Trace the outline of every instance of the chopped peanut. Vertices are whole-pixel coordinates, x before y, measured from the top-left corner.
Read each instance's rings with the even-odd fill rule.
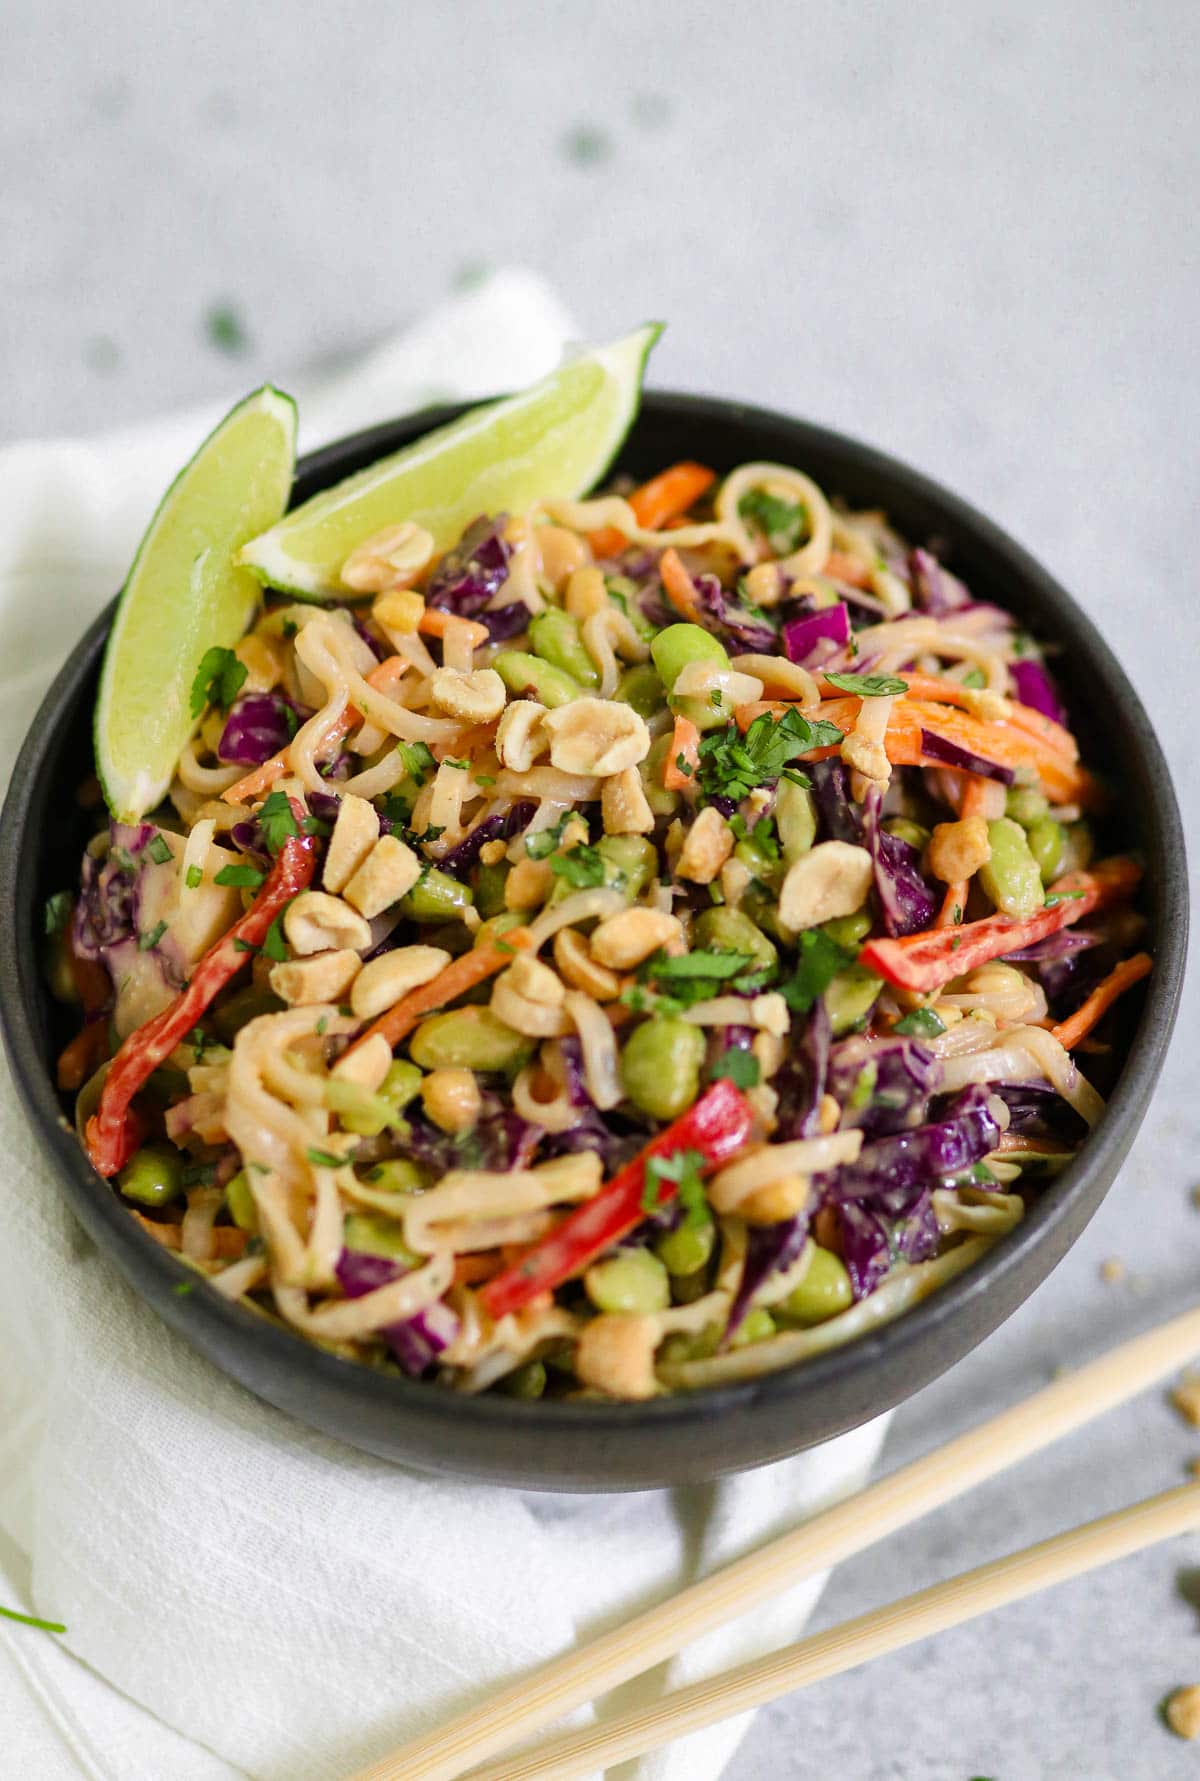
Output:
[[[867,850],[841,841],[832,840],[820,843],[794,862],[785,876],[779,898],[779,918],[784,927],[793,931],[810,928],[835,917],[852,914],[861,907],[868,893],[873,877],[872,857]]]
[[[372,616],[386,631],[405,636],[415,635],[426,607],[422,595],[411,590],[394,589],[381,594],[372,605]]]
[[[1165,1709],[1166,1717],[1172,1730],[1182,1739],[1193,1740],[1200,1736],[1200,1685],[1190,1685],[1176,1690],[1167,1701]]]
[[[601,921],[591,935],[590,948],[592,957],[600,964],[617,971],[631,970],[671,941],[682,939],[682,928],[677,916],[644,907],[631,907]]]
[[[432,1122],[445,1132],[458,1133],[471,1129],[478,1120],[482,1106],[482,1096],[474,1072],[464,1067],[444,1067],[433,1070],[423,1079],[420,1092],[425,1112]]]
[[[987,823],[981,816],[971,816],[952,822],[939,824],[933,829],[928,851],[928,861],[931,872],[945,883],[958,883],[969,879],[990,860],[991,854]]]
[[[421,862],[417,854],[395,835],[386,835],[379,838],[370,854],[345,886],[345,898],[368,920],[382,913],[410,890],[420,876]]]
[[[304,956],[341,948],[363,951],[369,946],[371,937],[367,921],[344,901],[326,892],[303,891],[291,901],[283,916],[284,933],[294,953]]]
[[[609,601],[603,573],[593,565],[574,570],[568,581],[564,598],[564,606],[568,613],[581,621],[609,609]]]
[[[368,962],[354,983],[350,1005],[358,1019],[372,1020],[392,1006],[413,989],[433,980],[450,962],[450,954],[441,948],[417,944],[391,950]]]
[[[554,936],[553,947],[555,962],[565,982],[600,1002],[609,1002],[616,999],[621,989],[621,982],[616,974],[597,962],[591,955],[587,941],[575,929],[563,928]]]
[[[1191,1425],[1200,1427],[1200,1378],[1187,1375],[1171,1390],[1170,1396],[1172,1404]]]
[[[366,800],[352,794],[343,794],[326,855],[322,882],[327,891],[340,892],[364,861],[379,837],[379,819],[374,807]]]
[[[655,818],[647,799],[638,767],[634,764],[604,780],[601,795],[602,822],[606,834],[647,834],[653,831]]]
[[[578,534],[564,527],[552,525],[536,526],[532,534],[540,565],[540,578],[557,591],[566,583],[571,575],[590,561],[590,549]]]
[[[434,555],[434,539],[424,528],[409,521],[383,529],[360,544],[345,560],[340,573],[342,584],[354,592],[382,592],[390,588],[405,588],[414,582]]]
[[[536,700],[520,699],[508,704],[500,719],[495,738],[496,753],[502,765],[515,772],[527,772],[547,747],[549,739],[541,727],[547,709]]]
[[[242,689],[246,692],[269,692],[283,679],[283,651],[280,643],[259,633],[252,633],[240,639],[233,653],[248,671]]]
[[[609,777],[637,764],[650,750],[650,737],[646,722],[630,706],[593,697],[582,697],[546,713],[541,723],[550,736],[550,758],[553,765],[564,772]]]
[[[347,948],[333,951],[323,951],[311,957],[278,963],[272,966],[269,975],[270,987],[275,994],[291,1006],[338,1002],[361,968],[361,960],[357,952]]]
[[[506,975],[516,993],[530,1001],[556,1008],[562,1004],[565,993],[564,986],[552,968],[527,953],[516,957]]]
[[[486,723],[496,719],[504,709],[506,696],[504,683],[494,669],[485,668],[463,673],[450,667],[440,667],[429,678],[430,698],[435,707],[448,715],[473,723]]]
[[[526,1037],[543,1038],[566,1036],[574,1029],[562,1006],[564,991],[554,973],[544,966],[540,967],[557,984],[560,993],[557,1001],[549,999],[535,999],[521,991],[519,984],[530,980],[518,973],[514,966],[499,974],[493,985],[490,1004],[493,1013],[510,1028]],[[515,962],[532,964],[536,961],[522,959]]]
[[[639,1400],[654,1397],[658,1390],[654,1367],[654,1358],[660,1335],[659,1321],[653,1316],[602,1313],[585,1324],[575,1349],[574,1362],[577,1375],[583,1383],[622,1399]]]
[[[354,1083],[373,1093],[381,1086],[392,1063],[392,1049],[385,1036],[377,1033],[365,1039],[343,1055],[332,1067],[330,1074],[337,1079]],[[355,981],[355,988],[362,977],[360,972]]]
[[[678,875],[703,884],[711,883],[733,851],[734,839],[728,824],[716,808],[709,806],[699,812],[686,833],[675,869]]]
[[[505,882],[504,891],[506,909],[513,911],[525,911],[541,908],[549,896],[554,884],[554,875],[548,861],[526,858],[516,861]]]

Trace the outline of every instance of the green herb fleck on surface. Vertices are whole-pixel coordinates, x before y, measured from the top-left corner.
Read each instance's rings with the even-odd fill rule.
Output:
[[[565,852],[555,854],[549,861],[552,872],[577,888],[590,888],[602,886],[605,880],[605,870],[603,858],[595,847],[585,844],[581,844]]]
[[[172,1288],[173,1295],[181,1297],[186,1296],[195,1290],[197,1282],[193,1280],[185,1280],[176,1283]]]
[[[47,936],[54,936],[64,930],[70,918],[73,904],[73,897],[70,891],[64,890],[55,893],[47,899],[44,908],[44,930]]]
[[[740,1089],[750,1088],[758,1085],[761,1079],[761,1069],[758,1060],[751,1052],[732,1046],[714,1062],[708,1073],[711,1082],[724,1077]]]
[[[562,140],[562,152],[567,159],[579,166],[595,166],[610,158],[613,151],[611,139],[603,129],[587,123],[581,123],[571,127]]]
[[[691,1149],[685,1149],[666,1156],[652,1156],[647,1160],[640,1208],[649,1214],[657,1210],[672,1195],[661,1192],[664,1184],[674,1185],[685,1212],[684,1224],[693,1226],[705,1222],[709,1215],[700,1172],[704,1163],[703,1154]]]
[[[297,835],[299,831],[289,799],[283,791],[275,790],[270,793],[257,814],[268,849],[273,855],[278,853],[286,840]]]
[[[835,745],[843,740],[843,732],[824,719],[811,723],[794,710],[789,710],[778,720],[769,711],[759,715],[742,737],[735,724],[704,734],[699,745],[701,788],[707,797],[727,797],[739,802],[757,788],[778,779],[796,758],[817,748]],[[808,785],[802,775],[799,782]]]
[[[156,947],[166,931],[167,925],[166,920],[160,920],[153,928],[140,935],[138,941],[138,949],[143,952],[148,951]]]
[[[198,889],[202,882],[203,874],[200,866],[193,864],[187,868],[185,880],[188,889]]]
[[[535,860],[545,859],[557,850],[567,822],[572,819],[574,812],[568,812],[563,815],[551,826],[526,837],[525,848],[528,857]]]
[[[171,861],[173,856],[169,845],[161,834],[156,834],[149,844],[146,851],[153,862],[159,864],[165,864]]]
[[[761,487],[747,491],[738,502],[739,516],[761,534],[776,555],[786,555],[797,549],[807,530],[808,520],[804,505],[771,494]]]
[[[247,677],[247,669],[231,649],[215,646],[206,651],[202,657],[192,684],[190,699],[190,710],[193,718],[198,718],[208,704],[223,711],[232,705]]]
[[[274,918],[268,929],[262,947],[263,954],[275,962],[284,962],[287,958],[287,947],[282,928],[283,911]]]
[[[265,874],[258,868],[248,864],[230,864],[220,868],[213,881],[220,886],[255,889],[262,884]]]
[[[932,1038],[945,1032],[945,1024],[933,1009],[924,1007],[913,1010],[896,1023],[892,1030],[897,1035]]]
[[[861,697],[895,696],[908,692],[908,682],[896,676],[861,675],[842,672],[834,672],[825,674],[825,679],[840,690]]]
[[[314,1147],[309,1147],[306,1153],[308,1161],[316,1166],[332,1168],[338,1168],[344,1165],[348,1159],[344,1156]]]
[[[233,355],[245,352],[250,344],[248,334],[241,316],[236,308],[229,302],[222,302],[210,306],[204,317],[205,332],[211,345],[220,351]]]
[[[800,933],[798,945],[798,959],[792,978],[780,986],[785,1001],[793,1012],[807,1013],[829,986],[837,972],[856,960],[856,951],[842,947],[820,929],[811,929]]]

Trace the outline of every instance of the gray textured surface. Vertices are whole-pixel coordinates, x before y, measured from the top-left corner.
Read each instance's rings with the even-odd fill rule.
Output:
[[[99,17],[59,4],[9,0],[0,77],[0,436],[96,429],[353,349],[414,314],[479,265],[522,259],[553,277],[590,335],[653,313],[671,319],[655,380],[776,403],[863,435],[922,465],[998,517],[1075,590],[1104,626],[1154,710],[1193,823],[1200,814],[1190,727],[1200,635],[1192,583],[1197,502],[1197,10],[1185,0],[1138,8],[1073,0],[1042,6],[769,5],[391,4],[362,0],[352,10],[214,1],[190,13],[119,0]],[[1176,1588],[1180,1569],[1200,1560],[1200,1539],[1150,1553],[762,1714],[732,1771],[733,1781],[967,1781],[968,1776],[1149,1781],[1195,1773],[1197,1757],[1156,1723],[1155,1702],[1176,1681],[1200,1679],[1200,1620]],[[1040,1292],[987,1346],[907,1406],[894,1426],[887,1462],[900,1462],[1195,1293],[1200,1221],[1188,1191],[1200,1175],[1194,993],[1167,1076],[1124,1176],[1081,1244]],[[822,1602],[822,1624],[1176,1480],[1200,1442],[1151,1397],[842,1570]],[[236,357],[212,342],[205,316],[231,303],[250,342]],[[1099,1264],[1123,1256],[1127,1281],[1102,1285]]]

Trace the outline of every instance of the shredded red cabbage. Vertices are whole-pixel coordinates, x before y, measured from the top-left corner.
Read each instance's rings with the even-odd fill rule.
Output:
[[[425,594],[427,606],[448,611],[463,617],[477,617],[507,579],[510,550],[503,536],[504,517],[481,516],[469,526],[458,545],[444,557],[428,581]]]
[[[1014,783],[1015,774],[1011,768],[989,760],[953,742],[944,739],[923,728],[921,734],[921,746],[923,754],[943,765],[995,780],[1009,787]]]
[[[833,605],[815,610],[808,615],[796,618],[784,624],[782,634],[785,652],[789,660],[803,666],[811,666],[813,656],[819,645],[833,645],[835,649],[845,647],[849,642],[851,633],[849,611],[844,600]],[[820,652],[824,660],[831,652],[826,648]]]
[[[1009,672],[1017,701],[1040,712],[1057,723],[1065,725],[1067,721],[1067,711],[1054,681],[1042,662],[1031,656],[1010,663]]]
[[[883,828],[880,818],[881,799],[878,787],[871,785],[864,806],[863,837],[872,856],[875,890],[885,931],[892,936],[902,936],[931,927],[939,902],[931,886],[920,870],[920,856],[916,848]]]
[[[454,1339],[460,1327],[460,1321],[455,1312],[441,1301],[435,1301],[413,1317],[381,1328],[378,1333],[386,1342],[404,1371],[412,1377],[422,1377]],[[358,1298],[401,1277],[410,1270],[391,1258],[342,1249],[334,1271],[346,1297]]]
[[[226,763],[250,766],[260,765],[286,748],[300,723],[311,714],[279,692],[245,694],[236,700],[230,711],[217,748],[218,759]]]

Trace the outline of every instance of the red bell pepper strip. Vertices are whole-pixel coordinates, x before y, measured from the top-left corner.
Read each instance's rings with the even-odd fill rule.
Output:
[[[1052,885],[1049,895],[1057,899],[1024,920],[996,915],[959,926],[929,930],[897,939],[881,938],[868,941],[859,952],[857,961],[899,988],[925,994],[989,961],[1025,947],[1083,918],[1095,909],[1133,894],[1142,870],[1132,859],[1113,858],[1088,871],[1069,874]]]
[[[222,988],[245,966],[249,949],[261,946],[273,921],[292,898],[309,885],[315,873],[318,845],[312,836],[288,836],[249,910],[196,964],[186,989],[153,1019],[127,1037],[111,1063],[97,1110],[86,1127],[86,1144],[91,1163],[102,1176],[113,1176],[129,1160],[138,1143],[138,1126],[130,1102],[152,1074],[194,1027]]]
[[[689,1148],[702,1154],[705,1173],[730,1158],[746,1143],[752,1127],[752,1109],[731,1080],[722,1077],[682,1116],[662,1131],[593,1198],[574,1210],[512,1266],[492,1279],[478,1295],[489,1315],[496,1321],[583,1270],[593,1259],[637,1226],[647,1216],[643,1201],[646,1166],[651,1157],[668,1156]],[[660,1177],[656,1205],[666,1205],[677,1192],[677,1185]]]

